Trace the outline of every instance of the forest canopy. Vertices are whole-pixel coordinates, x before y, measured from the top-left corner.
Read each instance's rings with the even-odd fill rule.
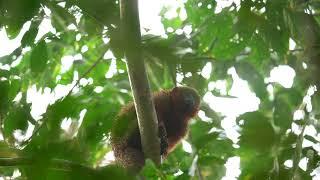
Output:
[[[142,57],[145,63],[150,85],[153,92],[178,86],[188,86],[198,90],[202,100],[198,116],[191,121],[188,135],[158,168],[149,160],[140,174],[148,179],[295,179],[320,179],[320,96],[318,91],[320,83],[320,0],[186,0],[154,1],[162,5],[158,18],[150,21],[159,21],[159,28],[143,27],[143,20],[147,15],[141,13],[151,4],[141,0],[140,8]],[[119,0],[0,0],[0,178],[43,179],[133,179],[120,168],[109,162],[111,158],[110,132],[117,114],[123,106],[132,101],[132,97],[124,53],[125,40],[121,34]],[[10,49],[13,40],[17,44]]]

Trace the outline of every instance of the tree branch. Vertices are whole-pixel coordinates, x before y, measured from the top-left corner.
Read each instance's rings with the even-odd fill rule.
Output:
[[[297,138],[296,144],[296,148],[294,153],[293,156],[293,164],[291,176],[291,179],[294,180],[298,178],[299,163],[301,158],[303,148],[302,146],[304,139],[304,134],[306,127],[310,122],[309,116],[303,120],[304,122],[301,132]],[[304,110],[307,104],[304,100],[300,105],[298,109],[300,110]],[[309,96],[311,99],[311,97],[313,94],[314,93],[309,91],[312,87],[310,86],[307,90],[305,97]]]
[[[51,164],[49,166],[49,168],[58,169],[65,171],[70,171],[75,168],[82,168],[90,170],[92,170],[92,168],[67,160],[59,159],[52,159],[47,163]],[[21,166],[25,166],[34,165],[35,160],[31,158],[23,157],[16,157],[12,158],[0,158],[0,167],[8,167]]]
[[[158,123],[153,101],[152,100],[148,79],[143,58],[141,52],[141,39],[139,19],[138,10],[138,0],[120,0],[121,31],[122,31],[125,42],[123,41],[124,46],[128,72],[131,87],[133,95],[134,102],[137,114],[139,128],[141,137],[141,141],[144,154],[146,158],[150,158],[155,164],[160,165],[160,144],[158,136]]]

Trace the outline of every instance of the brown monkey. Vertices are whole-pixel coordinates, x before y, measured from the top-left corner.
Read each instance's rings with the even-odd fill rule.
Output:
[[[196,115],[199,109],[200,97],[195,89],[187,87],[176,87],[171,90],[163,90],[154,94],[153,99],[157,115],[159,128],[160,148],[160,155],[165,158],[174,148],[186,134],[189,120]],[[111,142],[115,157],[117,163],[130,170],[136,172],[138,172],[144,164],[145,159],[143,154],[140,136],[134,104],[131,103],[122,108],[115,121],[111,134]]]

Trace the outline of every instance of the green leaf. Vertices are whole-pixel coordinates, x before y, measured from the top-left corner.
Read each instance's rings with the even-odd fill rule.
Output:
[[[94,19],[89,16],[84,15],[81,19],[80,24],[80,29],[81,29],[85,32],[91,35],[92,36],[100,35],[102,33],[103,27],[96,23],[95,19]],[[115,55],[117,55],[116,53]]]
[[[27,129],[28,125],[28,117],[30,117],[28,109],[26,109],[23,107],[19,106],[15,106],[4,121],[4,125],[5,133],[6,135],[10,135],[15,130],[19,129],[23,131],[24,131]]]
[[[111,28],[108,32],[108,34],[110,38],[110,48],[116,58],[120,58],[124,57],[124,39],[122,35],[121,34],[120,28]],[[89,24],[86,23],[86,29],[90,27],[87,27]],[[86,21],[88,21],[87,19]]]
[[[198,142],[200,146],[206,143],[207,142],[203,142],[197,140],[203,137],[203,136],[207,136],[208,134],[208,133],[212,127],[213,126],[209,123],[202,121],[196,121],[196,123],[191,126],[190,129],[192,136],[192,141]],[[210,136],[213,136],[214,132],[213,134],[212,132]]]
[[[5,1],[1,2],[1,6],[3,7],[1,22],[4,22],[6,26],[6,31],[8,35],[8,37],[12,39],[16,37],[19,33],[24,23],[31,19],[39,10],[40,4],[40,0],[11,0],[9,1]]]
[[[10,85],[8,80],[0,80],[0,113],[1,117],[3,113],[4,114],[7,111],[9,103],[9,93]],[[2,116],[1,118],[3,118]]]
[[[10,64],[17,59],[17,57],[21,55],[22,51],[22,49],[23,48],[19,47],[15,49],[10,55],[4,56],[0,58],[0,62],[3,64]]]
[[[116,165],[112,165],[113,164],[100,168],[97,169],[95,175],[95,179],[99,180],[100,179],[115,179],[132,180],[136,179],[135,176],[134,176],[130,174],[121,167],[120,167]]]
[[[74,16],[68,12],[68,9],[62,7],[56,4],[52,3],[48,3],[48,4],[52,11],[51,18],[53,27],[55,27],[58,31],[62,31],[66,30],[68,25],[72,24],[77,25],[76,21]]]
[[[21,87],[21,81],[18,79],[11,79],[10,82],[10,87],[9,96],[8,96],[11,101],[14,100],[14,99],[19,92],[19,91]]]
[[[245,150],[246,149],[254,151],[262,152],[269,151],[271,150],[273,145],[275,145],[276,141],[276,135],[274,130],[270,122],[270,119],[263,114],[265,113],[259,112],[251,112],[243,115],[238,118],[240,120],[244,120],[243,125],[241,125],[242,130],[241,133],[239,144],[240,144],[241,149]]]
[[[30,62],[30,67],[32,72],[37,73],[45,72],[44,71],[45,69],[47,64],[48,58],[47,46],[45,41],[43,40],[41,40],[35,47],[32,51]]]
[[[240,179],[265,179],[265,178],[270,176],[270,172],[272,172],[273,164],[273,158],[267,154],[261,154],[256,156],[254,155],[250,155],[241,157],[241,167],[242,171],[241,172]]]
[[[83,122],[79,130],[79,138],[80,136],[83,140],[83,141],[91,145],[92,145],[96,144],[100,142],[104,136],[104,133],[110,132],[110,130],[112,126],[113,121],[115,118],[116,114],[120,108],[119,109],[118,105],[106,103],[107,104],[103,104],[99,105],[95,104],[91,107],[88,107],[88,110],[83,120]]]
[[[280,127],[282,132],[284,132],[291,127],[291,125],[293,118],[293,113],[291,108],[290,107],[290,106],[286,100],[287,99],[282,98],[277,96],[274,102],[274,121],[275,125],[276,125]]]
[[[251,64],[247,62],[242,62],[244,61],[240,62],[235,65],[237,72],[241,78],[248,81],[249,84],[252,89],[260,99],[264,100],[265,99],[268,97],[268,93],[266,89],[266,86],[264,82],[264,78],[262,74]]]
[[[154,179],[158,177],[159,177],[159,171],[155,164],[149,159],[147,159],[145,165],[141,171],[141,174],[148,179]]]
[[[8,34],[8,38],[11,39],[15,39],[13,38],[17,37],[20,32],[23,25],[20,21],[19,23],[17,22],[9,22],[6,27],[6,33]]]
[[[199,170],[201,174],[205,174],[206,179],[222,179],[226,174],[226,170],[225,161],[220,161],[222,160],[217,161],[217,159],[204,156],[203,158],[205,161],[205,162],[201,159],[199,159],[198,164],[198,170]],[[190,175],[189,177],[186,179],[190,179]],[[196,174],[195,175],[196,177]]]
[[[38,27],[35,27],[31,26],[29,30],[26,32],[22,38],[21,42],[21,46],[23,47],[28,46],[32,46],[37,35],[38,31]]]

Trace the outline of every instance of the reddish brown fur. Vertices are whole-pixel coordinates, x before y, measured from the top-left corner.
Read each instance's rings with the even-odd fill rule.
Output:
[[[163,90],[154,94],[153,97],[158,120],[161,143],[161,154],[164,158],[167,156],[187,133],[187,128],[189,120],[197,114],[199,108],[200,98],[196,91],[194,89],[186,87],[177,87],[172,90]],[[117,162],[121,165],[131,170],[136,171],[140,170],[144,163],[144,156],[142,150],[139,130],[138,128],[134,105],[131,103],[122,108],[114,125],[112,133],[112,146]]]

